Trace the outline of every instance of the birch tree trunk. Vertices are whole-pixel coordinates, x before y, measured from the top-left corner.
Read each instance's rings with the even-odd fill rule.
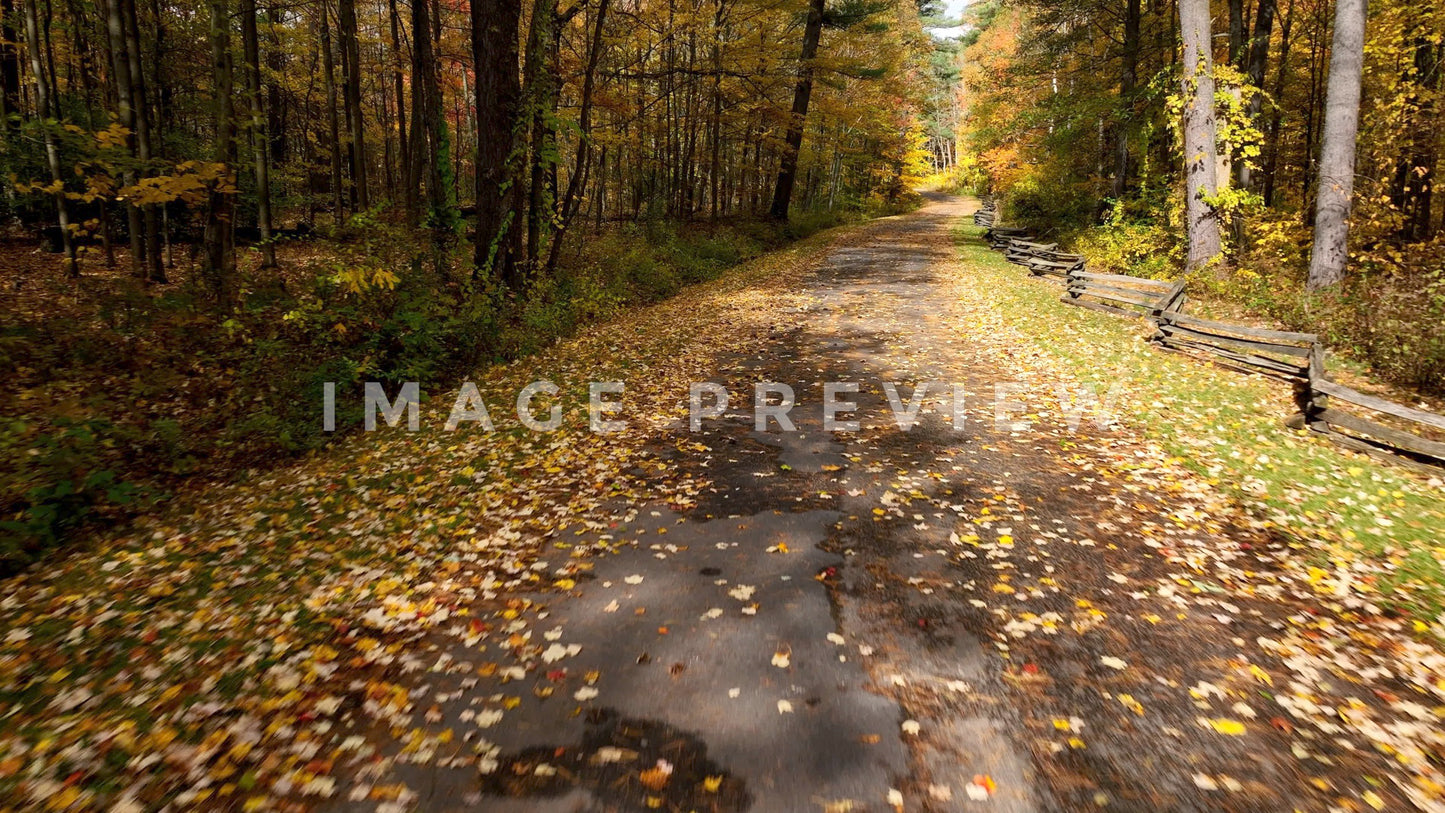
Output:
[[[1217,137],[1214,105],[1215,85],[1212,70],[1210,12],[1208,0],[1178,0],[1183,50],[1183,93],[1185,104],[1183,119],[1185,180],[1186,184],[1186,226],[1188,245],[1186,272],[1193,272],[1214,262],[1221,253],[1220,217],[1207,200],[1217,194]]]
[[[1313,291],[1335,286],[1343,279],[1347,259],[1348,223],[1352,200],[1356,142],[1361,91],[1366,13],[1366,0],[1337,0],[1325,106],[1317,186],[1314,239],[1306,288]]]
[[[26,39],[36,91],[36,103],[42,123],[45,152],[53,186],[57,188],[53,194],[57,211],[57,220],[65,258],[65,268],[68,276],[79,276],[79,267],[74,237],[71,231],[58,146],[52,132],[50,119],[58,118],[53,110],[52,85],[42,63],[42,58],[36,0],[27,0],[24,5]]]

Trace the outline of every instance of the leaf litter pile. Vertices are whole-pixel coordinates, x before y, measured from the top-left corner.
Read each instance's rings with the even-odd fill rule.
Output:
[[[888,236],[886,224],[815,240],[559,346],[539,359],[487,370],[476,378],[498,431],[440,431],[452,393],[423,406],[423,432],[360,435],[299,466],[179,499],[177,509],[11,580],[0,606],[0,796],[19,808],[138,810],[160,808],[302,809],[333,801],[406,811],[419,802],[396,765],[464,767],[489,794],[550,795],[578,786],[621,808],[742,810],[758,801],[681,730],[608,712],[597,670],[570,667],[588,645],[550,618],[549,601],[587,592],[597,558],[638,543],[623,534],[659,506],[682,514],[718,503],[709,447],[670,434],[685,417],[687,385],[713,374],[720,357],[784,358],[778,325],[815,305],[797,282],[829,248],[856,234]],[[999,302],[1031,298],[1034,282],[1008,277],[967,252],[932,269],[925,303],[945,315],[917,334],[917,309],[884,313],[895,323],[880,352],[895,381],[941,373],[912,366],[916,345],[932,342],[974,363],[960,378],[1019,381],[1027,429],[961,439],[896,432],[882,415],[845,440],[842,460],[804,473],[785,463],[756,482],[772,498],[837,509],[843,517],[824,546],[848,557],[851,565],[817,573],[843,607],[843,641],[866,662],[875,692],[897,700],[913,773],[868,805],[824,809],[951,809],[1006,800],[1032,780],[1045,808],[1280,810],[1441,810],[1445,663],[1429,635],[1435,621],[1383,596],[1380,585],[1401,583],[1389,557],[1350,556],[1346,523],[1319,507],[1292,517],[1230,489],[1228,466],[1202,472],[1166,449],[1153,425],[1133,414],[1100,431],[1065,432],[1066,408],[1042,395],[1098,372],[1051,351]],[[494,742],[526,695],[564,700],[592,732],[579,748],[506,752]],[[967,713],[1006,721],[1028,764],[1015,770],[980,753],[957,759],[949,776],[927,757],[959,746]],[[523,432],[508,414],[518,389],[540,377],[558,383],[570,419],[555,433]],[[585,430],[586,381],[626,380],[626,431],[595,435]],[[918,665],[945,640],[972,635],[985,644],[987,660],[970,679],[925,676]],[[1186,440],[1207,462],[1228,437],[1206,420]],[[1103,342],[1106,323],[1069,309],[1063,330]],[[1373,464],[1298,440],[1345,471],[1381,478]],[[750,584],[727,585],[727,614],[758,612]],[[1374,513],[1403,526],[1423,516],[1387,494]],[[1234,375],[1193,365],[1194,382],[1234,395]],[[785,644],[768,651],[772,669],[788,674],[800,656]],[[993,404],[970,402],[971,425],[991,423]],[[460,642],[468,661],[426,644],[440,637]],[[781,699],[777,715],[807,714],[805,702]],[[1130,364],[1177,364],[1144,350]],[[675,438],[677,455],[658,454],[658,437]],[[1437,483],[1404,487],[1438,500]],[[462,701],[461,729],[442,711]],[[775,544],[767,554],[790,558],[800,552]],[[1125,392],[1131,406],[1156,400]]]

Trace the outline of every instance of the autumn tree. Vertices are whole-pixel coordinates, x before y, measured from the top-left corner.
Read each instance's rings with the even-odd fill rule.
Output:
[[[20,0],[15,21],[35,16],[35,41],[0,39],[0,103],[38,144],[49,139],[56,161],[24,152],[17,132],[1,133],[0,150],[17,177],[3,208],[35,226],[42,196],[57,239],[67,241],[77,261],[97,237],[107,254],[129,242],[133,275],[160,284],[176,257],[198,263],[201,273],[173,275],[182,285],[195,278],[227,308],[249,287],[245,275],[278,262],[288,237],[369,222],[429,230],[433,249],[470,236],[477,278],[492,278],[525,301],[531,280],[564,274],[570,253],[587,245],[582,227],[601,233],[625,222],[768,217],[770,210],[862,208],[895,198],[913,171],[926,105],[955,109],[943,70],[926,91],[921,80],[930,51],[914,3],[867,0],[760,7],[728,0],[684,4],[643,0],[622,12],[604,0],[454,3],[311,0],[298,4],[222,0],[200,15],[137,0],[103,0],[94,19],[73,3],[52,6]],[[795,46],[778,48],[780,30]]]
[[[815,68],[814,63],[821,38],[826,0],[809,0],[803,34],[795,89],[770,211],[770,217],[782,221],[787,221],[797,174],[798,158],[801,148],[813,86]]]

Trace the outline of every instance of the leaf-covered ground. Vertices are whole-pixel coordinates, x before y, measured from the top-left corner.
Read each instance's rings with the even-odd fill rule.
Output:
[[[918,213],[826,234],[522,362],[475,375],[497,430],[441,429],[454,394],[435,394],[416,434],[385,429],[249,482],[182,495],[168,513],[10,581],[0,607],[0,797],[9,808],[179,809],[796,810],[966,809],[1291,810],[1438,809],[1445,663],[1430,640],[1441,488],[1283,430],[1276,386],[1147,348],[1132,325],[1056,303],[1057,290],[1003,264],[957,226],[970,204],[941,198]],[[518,389],[542,377],[560,385],[569,419],[554,433],[523,431],[511,413]],[[797,392],[796,433],[753,430],[753,382],[789,382]],[[624,380],[624,432],[586,432],[587,381]],[[860,383],[856,432],[821,431],[822,381]],[[729,414],[687,431],[687,384],[708,379],[729,386]],[[1075,405],[1086,382],[1118,383],[1111,422]],[[920,410],[909,432],[894,421],[889,397]],[[998,422],[997,385],[1021,408]],[[920,381],[939,382],[920,403],[911,394]]]

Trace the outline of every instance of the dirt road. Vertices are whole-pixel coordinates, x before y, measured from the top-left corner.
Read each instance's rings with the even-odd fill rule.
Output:
[[[655,455],[708,485],[684,512],[659,503],[619,514],[600,540],[616,550],[578,571],[560,551],[546,569],[578,577],[568,596],[534,595],[511,627],[547,637],[501,663],[525,673],[520,693],[466,672],[433,683],[436,725],[465,731],[506,695],[521,698],[476,735],[485,741],[480,784],[476,765],[397,767],[422,808],[512,810],[963,810],[982,803],[1001,810],[1319,810],[1346,798],[1400,801],[1387,780],[1388,762],[1335,729],[1307,730],[1272,696],[1279,652],[1260,648],[1304,608],[1261,576],[1284,546],[1240,520],[1206,485],[1170,468],[1148,445],[1089,413],[1067,414],[1068,382],[1018,378],[1021,367],[976,341],[990,326],[969,323],[956,295],[969,270],[954,260],[954,232],[972,203],[940,197],[919,212],[872,226],[853,244],[838,245],[798,283],[802,302],[780,312],[761,351],[718,358],[712,381],[728,387],[731,408],[693,433],[678,421],[652,441]],[[788,383],[796,395],[791,431],[757,429],[753,397],[756,382]],[[856,402],[857,431],[824,431],[823,383],[857,382],[858,390],[832,396]],[[911,428],[899,426],[920,382],[932,382]],[[453,639],[430,644],[454,663],[476,659]],[[1317,701],[1320,685],[1295,684]]]

